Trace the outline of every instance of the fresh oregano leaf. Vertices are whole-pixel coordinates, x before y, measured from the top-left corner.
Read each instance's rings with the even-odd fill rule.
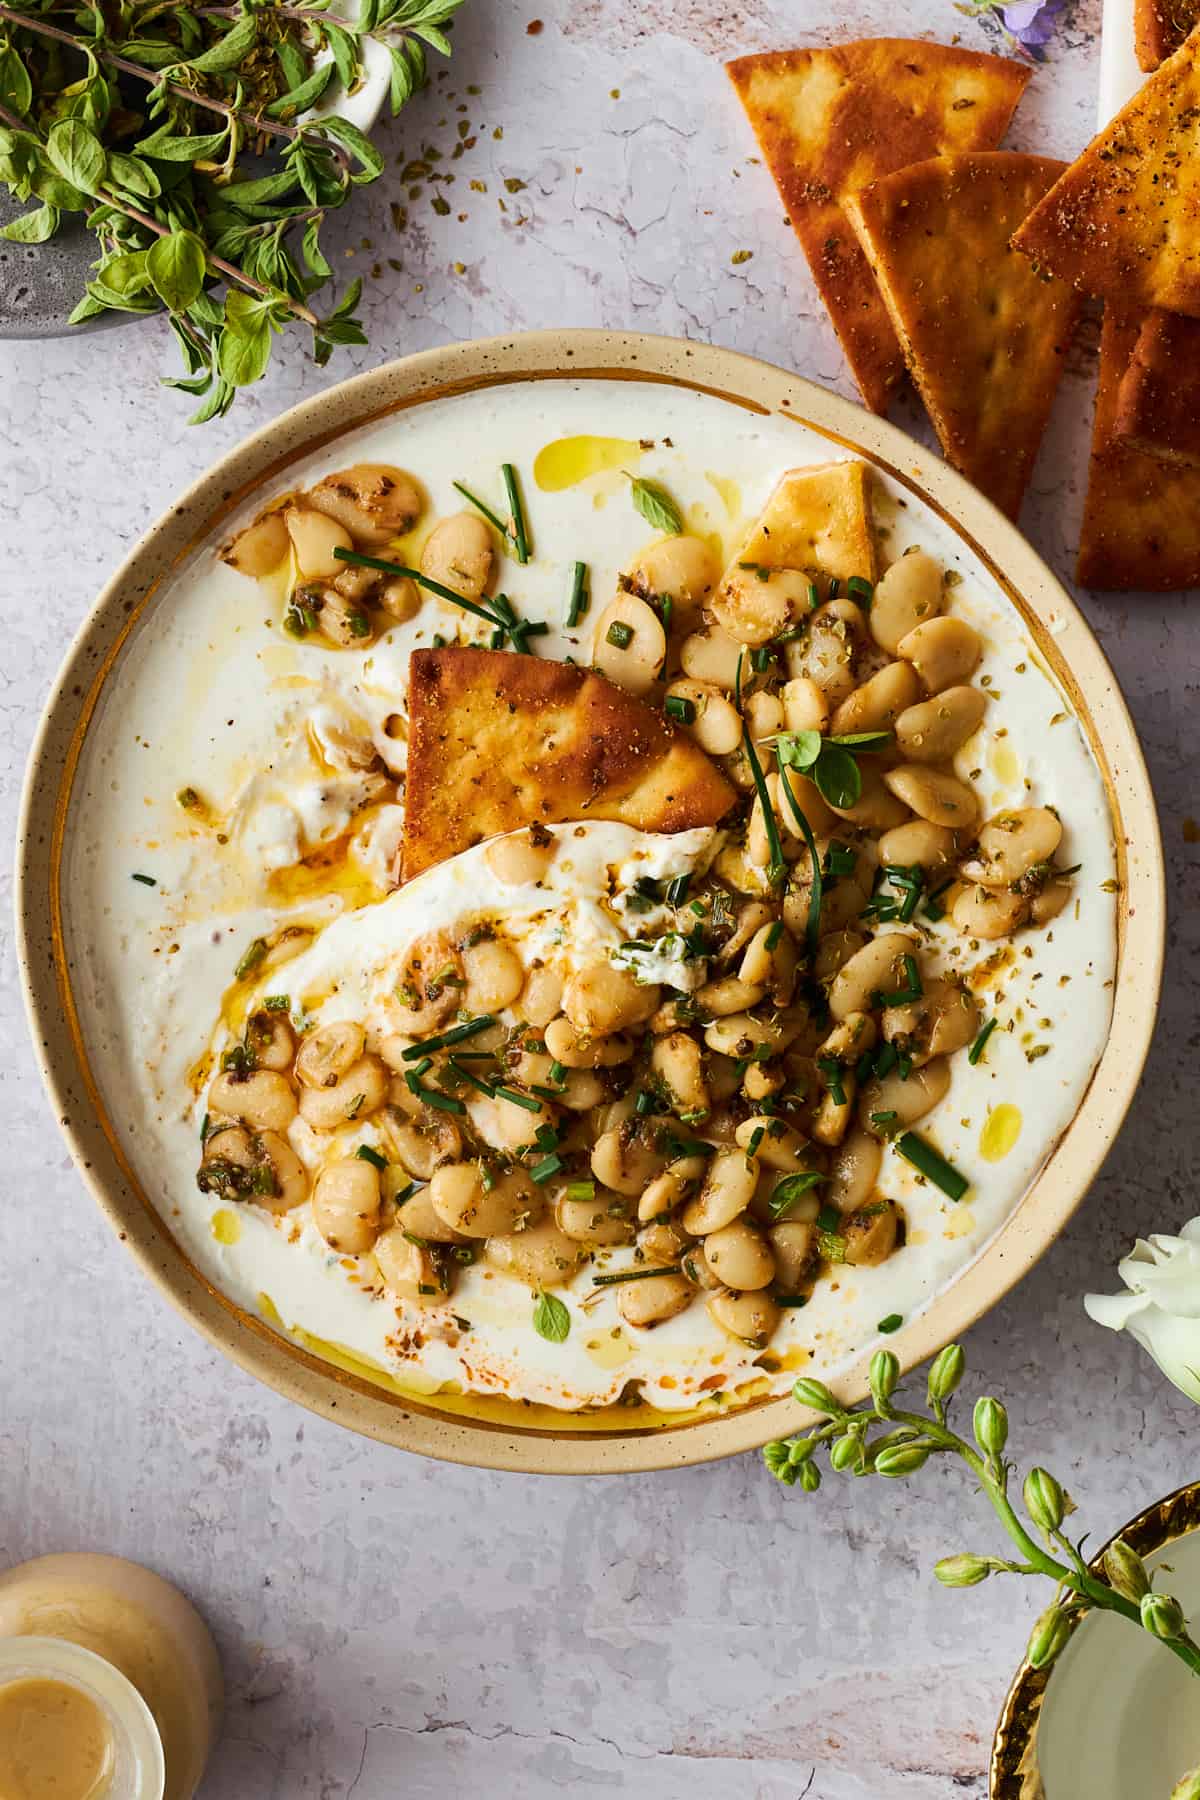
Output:
[[[342,118],[335,116],[320,120],[320,129],[343,145],[360,163],[360,173],[350,176],[355,184],[371,181],[383,173],[384,166],[383,156],[357,126]]]
[[[21,215],[0,229],[0,238],[13,242],[27,244],[43,243],[53,236],[60,223],[60,212],[54,205],[44,204],[35,210]]]
[[[825,741],[813,770],[813,778],[820,794],[832,808],[845,810],[855,806],[861,796],[862,786],[861,773],[853,755],[846,749]]]
[[[88,194],[95,193],[104,179],[107,165],[106,151],[95,132],[83,120],[71,118],[60,121],[50,128],[46,142],[46,154],[57,173],[74,188]]]
[[[321,97],[334,75],[334,64],[326,63],[317,66],[308,77],[271,104],[266,110],[266,116],[273,119],[290,118],[312,107]]]
[[[186,66],[191,73],[221,73],[237,68],[257,45],[259,33],[258,19],[254,13],[247,13],[215,44],[197,56],[188,60]]]
[[[796,733],[780,734],[776,741],[776,752],[781,764],[804,771],[812,768],[820,756],[824,742],[821,733],[815,730],[804,730]]]
[[[359,78],[360,66],[355,42],[344,29],[331,21],[321,19],[320,28],[332,55],[339,79],[348,91],[356,86]]]
[[[569,1336],[571,1325],[570,1313],[564,1303],[554,1294],[543,1291],[538,1295],[534,1308],[532,1321],[535,1331],[543,1338],[552,1343],[561,1343]]]
[[[0,49],[0,102],[12,112],[24,115],[31,110],[33,96],[32,83],[21,57],[11,45],[2,45]]]
[[[173,312],[186,312],[203,286],[207,266],[204,246],[200,238],[191,231],[177,230],[156,240],[146,254],[146,269],[155,291],[166,307]]]
[[[683,531],[683,521],[678,508],[672,498],[659,483],[629,476],[631,497],[636,509],[655,529],[673,535],[680,535]]]
[[[108,170],[110,181],[130,193],[143,198],[157,198],[161,193],[161,183],[157,175],[150,165],[139,157],[111,150],[108,154]]]
[[[149,156],[159,160],[193,163],[202,160],[212,160],[223,150],[228,136],[227,128],[214,133],[194,135],[176,135],[166,126],[137,144],[137,153],[142,156]]]
[[[776,1185],[769,1199],[768,1206],[772,1220],[777,1221],[783,1219],[799,1199],[817,1185],[830,1179],[825,1175],[817,1171],[800,1171],[782,1179]]]

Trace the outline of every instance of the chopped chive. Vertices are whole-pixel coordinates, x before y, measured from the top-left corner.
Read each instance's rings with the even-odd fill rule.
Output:
[[[517,476],[513,465],[506,463],[501,468],[512,520],[512,533],[517,561],[524,566],[530,558],[530,543]]]
[[[290,1012],[290,996],[282,994],[265,997],[261,1004],[263,1009],[270,1012]]]
[[[818,584],[810,580],[807,585],[807,598],[809,610],[814,611],[820,607],[820,596]]]
[[[903,1316],[897,1313],[891,1313],[878,1322],[877,1329],[881,1334],[892,1334],[903,1326]]]
[[[780,787],[792,815],[804,838],[809,853],[811,874],[811,886],[805,933],[809,956],[815,956],[819,938],[820,920],[823,898],[823,883],[820,859],[811,825],[796,799],[786,765],[781,762],[779,769]]]
[[[694,702],[685,696],[677,695],[668,695],[664,702],[664,711],[667,716],[685,724],[693,723],[696,715],[696,710]]]
[[[551,1064],[549,1072],[550,1083],[555,1086],[560,1086],[564,1084],[567,1073],[566,1065],[555,1059]]]
[[[865,611],[869,611],[873,599],[874,589],[873,584],[865,578],[854,576],[847,581],[847,597],[858,605]]]
[[[372,1164],[378,1170],[385,1170],[388,1166],[386,1158],[369,1145],[363,1144],[357,1147],[355,1154],[356,1158]]]
[[[809,1301],[809,1296],[804,1294],[796,1294],[792,1295],[778,1295],[774,1296],[776,1304],[783,1308],[797,1309],[806,1306]]]
[[[772,885],[777,885],[786,878],[786,864],[783,857],[778,828],[762,768],[748,728],[743,725],[743,740],[763,816],[764,828],[767,836],[770,858],[767,874]],[[741,664],[741,655],[739,654],[739,672]]]
[[[206,1112],[202,1119],[200,1129],[200,1134],[201,1144],[205,1143],[209,1134],[210,1120],[210,1114]]]
[[[899,1054],[894,1045],[890,1041],[879,1048],[875,1055],[873,1074],[876,1079],[880,1079],[892,1071],[897,1065],[899,1061]]]
[[[969,1188],[970,1183],[925,1140],[913,1131],[908,1131],[896,1140],[896,1150],[917,1170],[954,1201],[959,1201]]]
[[[690,873],[686,872],[672,879],[667,888],[665,897],[667,904],[677,908],[682,904],[687,895],[690,883]]]
[[[940,903],[941,896],[949,890],[955,883],[956,877],[951,877],[930,893],[926,898],[923,910],[926,917],[936,922],[945,917],[945,910]]]
[[[761,645],[754,649],[751,656],[752,669],[757,673],[763,673],[767,671],[773,659],[773,653],[769,645]]]
[[[606,634],[606,641],[614,647],[622,650],[627,649],[634,636],[633,628],[626,623],[618,620],[611,625]]]
[[[490,1098],[495,1096],[495,1086],[483,1078],[477,1075],[462,1062],[452,1055],[448,1059],[448,1065],[462,1080],[479,1092]]]
[[[489,610],[415,569],[338,546],[334,551],[335,559],[357,566],[372,568],[384,573],[406,578],[451,604],[465,610],[510,634],[512,626],[497,611]],[[315,617],[308,629],[315,628]]]
[[[580,1179],[568,1183],[565,1192],[566,1198],[577,1201],[587,1201],[594,1200],[596,1193],[596,1184],[594,1180],[588,1179]]]
[[[415,1181],[411,1181],[393,1195],[393,1204],[400,1207],[417,1192],[419,1184]]]
[[[576,627],[589,610],[590,604],[590,595],[587,585],[587,565],[581,561],[576,561],[573,566],[572,585],[565,626],[569,629]]]
[[[857,865],[857,853],[848,846],[834,840],[830,845],[825,857],[825,869],[833,877],[852,875]]]
[[[502,520],[492,509],[461,482],[456,480],[451,484],[467,501],[481,513],[506,540],[511,540],[512,533]]]
[[[635,1113],[639,1116],[644,1117],[653,1115],[661,1111],[661,1103],[656,1095],[648,1089],[643,1089],[638,1092],[635,1102]]]
[[[840,578],[833,576],[829,578],[826,600],[831,602],[840,596],[841,584]]]
[[[561,1172],[565,1165],[562,1157],[556,1152],[552,1152],[530,1168],[529,1174],[532,1181],[539,1185],[543,1185]]]
[[[269,946],[264,938],[259,937],[252,941],[235,967],[235,979],[243,981],[265,959]]]
[[[840,1107],[848,1103],[842,1081],[842,1066],[835,1058],[822,1057],[817,1060],[818,1068],[825,1079],[828,1091],[835,1104]]]
[[[898,1007],[912,1003],[922,998],[924,993],[919,970],[914,957],[910,954],[904,954],[903,959],[906,985],[895,991],[881,993],[878,998],[881,1005],[886,1008]]]
[[[875,1125],[885,1127],[894,1123],[898,1118],[898,1112],[893,1110],[870,1113],[870,1122]]]
[[[431,1057],[425,1057],[404,1075],[406,1082],[412,1089],[412,1083],[419,1080],[434,1065]],[[411,1090],[415,1092],[416,1088]]]
[[[531,1112],[541,1112],[541,1102],[532,1096],[517,1091],[504,1085],[496,1084],[494,1091],[496,1096],[503,1098]]]
[[[593,1287],[606,1287],[634,1280],[646,1279],[663,1275],[680,1273],[680,1264],[666,1266],[638,1269],[615,1273],[605,1273],[594,1275],[593,1280]]]
[[[417,1060],[430,1053],[461,1042],[488,1028],[496,1022],[493,1015],[483,1014],[438,1036],[407,1047],[402,1053],[402,1060],[409,1062]],[[444,970],[435,980],[444,979]]]
[[[462,1101],[437,1089],[420,1085],[415,1091],[423,1101],[438,1110],[456,1114],[465,1114],[465,1107]]]
[[[764,942],[767,953],[773,953],[780,943],[783,931],[782,921],[775,920],[769,928]]]
[[[742,670],[745,651],[744,647],[739,649],[735,672],[734,700],[735,710],[741,713]]]
[[[817,1216],[816,1223],[819,1230],[825,1233],[838,1233],[841,1223],[841,1215],[834,1206],[827,1204],[821,1208]]]
[[[979,1063],[983,1055],[988,1040],[998,1024],[998,1019],[992,1018],[985,1023],[972,1044],[968,1054],[968,1063],[973,1066]]]
[[[131,878],[138,883],[151,887],[157,886],[157,879],[143,873],[134,872]]]

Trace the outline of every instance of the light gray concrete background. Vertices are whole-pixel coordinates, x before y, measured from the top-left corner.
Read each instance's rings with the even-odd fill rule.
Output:
[[[669,1475],[559,1483],[431,1465],[357,1439],[286,1404],[213,1353],[140,1278],[84,1193],[59,1139],[28,1050],[6,906],[0,1013],[0,1141],[6,1145],[0,1236],[0,1563],[77,1546],[139,1557],[182,1583],[211,1619],[225,1661],[230,1709],[203,1800],[415,1800],[594,1793],[660,1800],[978,1800],[996,1711],[1034,1613],[1048,1597],[1015,1580],[944,1593],[929,1574],[940,1553],[999,1545],[988,1517],[953,1471],[931,1470],[910,1485],[834,1480],[809,1500],[772,1482],[755,1457]],[[719,62],[734,52],[822,39],[831,9],[795,0],[467,0],[451,70],[388,131],[389,175],[362,195],[342,238],[344,269],[367,273],[371,345],[318,372],[294,346],[224,422],[188,430],[179,397],[157,386],[173,352],[157,322],[90,339],[2,347],[0,413],[6,643],[0,656],[0,779],[6,888],[22,772],[38,713],[65,646],[104,578],[144,528],[225,446],[331,378],[450,339],[551,324],[634,326],[736,346],[851,393],[838,351]],[[1197,1105],[1194,991],[1200,960],[1194,779],[1200,631],[1185,599],[1082,597],[1137,718],[1159,796],[1174,908],[1160,1031],[1136,1105],[1104,1173],[1074,1223],[1033,1275],[969,1336],[971,1381],[1008,1398],[1017,1450],[1058,1470],[1099,1536],[1195,1472],[1198,1417],[1132,1346],[1089,1324],[1080,1305],[1137,1231],[1176,1228],[1192,1211]],[[1061,575],[1070,575],[1081,505],[1094,364],[1095,328],[1084,328],[1024,514],[1029,535]],[[1100,0],[1079,0],[1021,104],[1014,145],[1070,156],[1087,140],[1094,115]],[[945,0],[850,0],[834,9],[839,36],[896,30],[990,48],[989,28]],[[431,143],[450,157],[462,118],[470,127],[444,215],[402,188],[401,164]],[[408,205],[408,231],[394,230],[389,203]]]

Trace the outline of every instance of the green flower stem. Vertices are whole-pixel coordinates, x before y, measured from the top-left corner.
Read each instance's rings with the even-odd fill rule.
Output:
[[[920,1434],[936,1450],[957,1454],[967,1463],[992,1504],[1007,1533],[1025,1556],[1030,1571],[1050,1577],[1094,1606],[1117,1613],[1142,1629],[1140,1608],[1092,1575],[1080,1558],[1080,1569],[1072,1569],[1054,1558],[1030,1536],[1009,1499],[1004,1464],[997,1473],[974,1448],[943,1425],[923,1416],[894,1409],[886,1402],[877,1407],[881,1413]],[[1188,1636],[1163,1641],[1193,1673],[1200,1676],[1200,1647]]]

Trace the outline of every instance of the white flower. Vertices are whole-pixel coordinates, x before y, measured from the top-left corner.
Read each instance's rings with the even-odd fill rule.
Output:
[[[1200,1404],[1200,1217],[1185,1223],[1178,1237],[1157,1234],[1146,1240],[1138,1239],[1131,1253],[1118,1264],[1118,1272],[1129,1292],[1117,1295],[1085,1295],[1083,1305],[1093,1321],[1115,1330],[1126,1329],[1153,1358],[1165,1375],[1192,1400]]]

